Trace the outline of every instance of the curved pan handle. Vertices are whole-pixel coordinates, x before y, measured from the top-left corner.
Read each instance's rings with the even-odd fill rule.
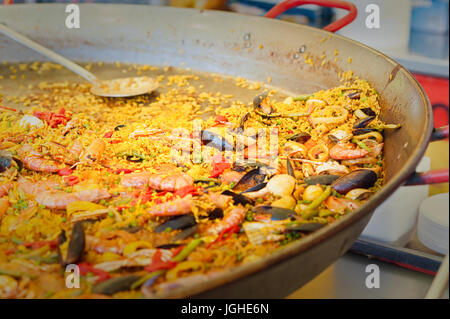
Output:
[[[449,182],[449,169],[439,169],[437,170],[432,170],[427,172],[421,173],[416,172],[409,176],[404,185],[406,186],[431,184]],[[432,133],[430,141],[435,141],[445,139],[449,137],[449,125],[443,127],[434,129]]]
[[[357,15],[357,8],[351,3],[345,1],[333,0],[335,1],[327,0],[286,0],[276,5],[265,14],[265,17],[270,18],[275,18],[286,11],[292,8],[300,5],[309,4],[313,4],[325,7],[330,7],[348,10],[349,12],[346,16],[324,27],[324,30],[332,32],[335,32],[354,21]]]

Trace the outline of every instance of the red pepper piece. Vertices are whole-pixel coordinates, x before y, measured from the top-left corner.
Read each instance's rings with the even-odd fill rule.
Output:
[[[56,238],[55,240],[49,241],[40,241],[24,243],[23,243],[18,246],[24,246],[25,248],[38,249],[44,246],[48,246],[47,245],[52,249],[56,249],[58,245],[58,242]],[[15,248],[9,249],[5,251],[6,256],[7,255],[12,254],[16,252],[18,248],[16,246]]]
[[[74,171],[69,168],[64,168],[58,171],[58,175],[63,176],[67,176],[72,174],[73,172]]]
[[[105,133],[103,137],[104,138],[111,138],[114,132],[113,131],[109,131]]]
[[[196,187],[192,186],[186,186],[184,187],[179,189],[174,192],[174,196],[178,196],[182,198],[189,194],[196,195],[198,195],[198,190]]]
[[[166,269],[170,269],[176,266],[178,262],[169,260],[170,261],[162,261],[161,258],[162,254],[160,250],[158,249],[153,256],[152,261],[152,263],[144,268],[147,272],[153,272],[159,270]]]
[[[209,248],[214,245],[214,244],[224,240],[224,236],[225,234],[229,234],[230,235],[239,231],[240,230],[240,226],[235,225],[225,229],[220,233],[219,234],[217,238],[206,247]]]
[[[3,109],[16,112],[18,110],[15,109],[3,106],[0,106],[0,109]]]
[[[114,139],[116,140],[110,140],[109,143],[112,144],[117,144],[122,142],[122,140],[118,139]]]
[[[110,278],[111,277],[109,273],[103,270],[95,268],[95,267],[88,263],[79,263],[78,265],[80,272],[81,275],[85,276],[89,273],[91,273],[96,276],[98,277],[97,282],[101,282],[106,280]]]
[[[75,184],[79,183],[79,178],[77,176],[71,175],[69,176],[64,176],[63,179],[64,183],[68,185],[69,186],[75,185]]]

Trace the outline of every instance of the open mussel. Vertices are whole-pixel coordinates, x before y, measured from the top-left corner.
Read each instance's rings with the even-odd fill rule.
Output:
[[[348,174],[341,177],[333,182],[331,186],[335,191],[341,194],[346,194],[353,189],[358,188],[362,188],[366,189],[373,186],[377,180],[377,175],[374,171],[367,169],[360,169],[353,171]]]
[[[80,221],[75,223],[74,227],[73,227],[67,250],[67,253],[65,259],[59,247],[67,241],[66,235],[64,229],[61,233],[58,238],[58,254],[60,263],[64,266],[70,264],[74,264],[80,261],[84,252],[85,248],[85,234],[83,226],[83,222]]]
[[[261,172],[259,168],[255,168],[246,173],[233,188],[233,191],[242,192],[243,192],[257,185],[261,184],[265,180],[266,176],[266,174],[262,173]]]
[[[241,194],[238,194],[233,192],[229,190],[226,190],[221,193],[224,195],[231,196],[233,201],[236,205],[240,204],[244,206],[248,204],[252,205],[254,203],[253,199],[247,197]]]
[[[257,213],[266,214],[270,214],[272,220],[284,220],[292,217],[296,215],[296,212],[293,210],[285,208],[271,206],[269,205],[261,205],[253,208],[253,210]]]
[[[357,128],[352,131],[353,135],[355,135],[356,136],[378,131],[377,129],[365,128]]]
[[[190,227],[184,229],[180,232],[171,238],[170,242],[175,242],[186,239],[188,237],[192,235],[197,231],[198,227],[198,225],[197,224]]]
[[[208,215],[208,219],[212,220],[216,219],[220,219],[223,218],[224,214],[222,209],[218,207],[216,207],[216,208],[209,212]]]
[[[0,173],[4,172],[12,166],[16,167],[19,171],[21,171],[23,167],[23,163],[18,159],[12,156],[12,154],[6,151],[2,150],[0,150]]]
[[[270,91],[266,91],[254,97],[253,101],[253,105],[256,110],[260,111],[264,114],[268,115],[272,113],[273,111],[273,109],[269,103],[267,103],[267,98]]]
[[[207,130],[203,130],[201,134],[201,140],[203,144],[208,146],[213,147],[221,151],[225,150],[229,151],[233,150],[233,145],[232,145],[223,137],[217,134]]]
[[[308,141],[311,137],[308,133],[304,132],[300,132],[300,133],[295,134],[287,138],[289,140],[290,140],[303,144]]]
[[[355,92],[353,92],[346,95],[349,99],[360,99],[361,95],[361,92],[359,91]]]
[[[176,230],[179,229],[183,229],[196,225],[196,221],[194,216],[192,215],[194,214],[188,214],[186,215],[176,216],[169,219],[163,223],[154,228],[154,232],[156,233],[160,233],[166,231],[166,229]]]
[[[266,187],[267,183],[268,182],[264,182],[262,183],[249,188],[246,190],[241,192],[241,194],[249,193],[251,192],[255,192],[260,190]]]
[[[375,116],[368,116],[364,118],[362,118],[356,121],[353,125],[353,129],[359,129],[367,127],[375,118]]]

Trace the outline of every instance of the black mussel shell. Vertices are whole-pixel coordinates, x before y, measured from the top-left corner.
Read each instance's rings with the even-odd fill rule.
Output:
[[[170,243],[166,244],[163,244],[156,247],[156,248],[161,249],[171,249],[179,247],[183,245],[184,244],[176,243]]]
[[[121,125],[117,125],[114,129],[114,131],[119,131],[120,129],[125,127],[127,125],[122,124]]]
[[[295,172],[292,164],[290,160],[288,158],[287,161],[287,171],[288,175],[289,175],[295,178]]]
[[[360,99],[361,93],[362,92],[354,92],[347,95],[347,97],[351,99]]]
[[[377,131],[376,129],[364,128],[357,128],[359,129],[354,129],[352,132],[352,134],[356,136],[358,135],[362,135],[368,133]]]
[[[201,134],[201,140],[203,144],[208,146],[213,147],[221,151],[227,150],[229,151],[233,150],[233,145],[230,144],[225,138],[207,130],[203,130]]]
[[[308,141],[311,137],[308,133],[304,132],[300,132],[287,138],[288,140],[292,140],[297,142],[303,144]]]
[[[377,175],[374,171],[367,169],[359,169],[341,177],[333,182],[331,186],[335,191],[341,194],[345,194],[351,190],[357,188],[369,188],[373,186],[377,180]]]
[[[224,214],[222,209],[217,207],[218,208],[213,209],[208,215],[208,219],[212,220],[216,219],[223,218]]]
[[[107,280],[93,286],[92,288],[92,292],[98,294],[112,295],[121,291],[129,290],[134,283],[142,277],[135,275],[123,275],[125,276],[115,277]]]
[[[175,242],[178,241],[183,240],[188,237],[192,235],[197,231],[198,227],[198,225],[195,225],[184,229],[179,233],[172,237],[171,241]]]
[[[296,215],[296,213],[294,210],[278,207],[276,207],[268,205],[261,205],[253,208],[253,211],[257,213],[270,214],[272,220],[284,220]]]
[[[376,116],[376,113],[369,107],[365,108],[363,108],[360,110],[366,114],[366,115],[371,116]]]
[[[368,117],[361,119],[357,120],[353,125],[354,130],[355,129],[364,128],[372,122],[375,118],[375,116],[368,116]]]
[[[315,176],[311,176],[304,179],[305,183],[309,185],[314,185],[318,184],[325,185],[329,185],[331,184],[341,176],[335,175],[317,175]]]
[[[71,237],[68,245],[67,256],[64,264],[74,264],[80,261],[84,252],[85,246],[85,234],[83,224],[80,220],[79,222],[75,223],[74,228],[73,226]]]
[[[141,226],[134,226],[130,227],[124,227],[119,229],[123,230],[126,231],[126,232],[134,234],[143,229],[143,227]]]
[[[266,174],[261,173],[259,168],[254,168],[256,169],[251,170],[245,174],[233,188],[233,191],[241,192],[246,190],[256,185],[260,184],[265,180],[266,176]]]
[[[233,201],[236,205],[240,204],[244,206],[248,204],[252,205],[254,203],[253,199],[247,197],[241,194],[238,194],[233,192],[229,190],[226,190],[221,193],[224,195],[231,196]]]
[[[182,229],[195,225],[196,225],[196,221],[194,216],[192,215],[194,214],[188,214],[186,215],[176,216],[169,219],[163,223],[155,227],[154,230],[155,233],[159,233],[163,232],[167,229],[169,228],[173,230]]]
[[[267,183],[268,182],[264,182],[264,183],[259,184],[249,188],[246,190],[241,192],[241,194],[245,194],[246,193],[258,191],[266,187]]]

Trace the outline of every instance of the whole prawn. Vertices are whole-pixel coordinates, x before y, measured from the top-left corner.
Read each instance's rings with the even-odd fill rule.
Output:
[[[45,172],[49,172],[53,173],[58,171],[66,167],[65,165],[56,161],[49,159],[45,159],[42,154],[34,150],[30,144],[24,144],[18,151],[19,156],[21,160],[26,168],[34,171]]]
[[[210,235],[216,235],[227,229],[231,227],[240,225],[244,220],[245,216],[247,212],[247,209],[240,205],[233,208],[219,223],[214,225],[206,231]]]
[[[129,187],[143,187],[147,185],[151,188],[162,191],[170,191],[172,192],[187,186],[193,186],[193,179],[187,174],[176,170],[176,167],[170,164],[166,164],[157,167],[158,172],[152,173],[147,171],[128,174],[123,176],[121,180],[122,186]]]
[[[39,193],[35,196],[35,201],[39,204],[52,209],[65,209],[67,206],[69,204],[76,201],[84,201],[93,202],[108,198],[111,196],[106,189],[100,188],[90,189],[83,190],[76,192],[71,193],[67,193],[63,191],[56,190],[50,190]]]
[[[352,143],[347,143],[345,144],[337,144],[330,149],[329,151],[329,155],[332,159],[339,160],[343,160],[360,158],[365,156],[370,153],[366,150],[362,149],[356,149]]]

